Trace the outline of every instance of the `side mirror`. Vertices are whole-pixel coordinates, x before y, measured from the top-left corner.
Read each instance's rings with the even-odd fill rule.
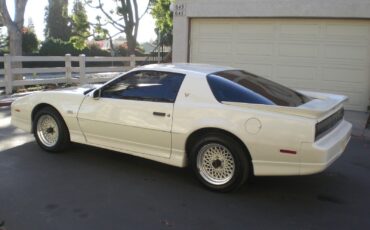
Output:
[[[98,89],[94,91],[93,94],[93,98],[97,100],[98,99],[100,98],[101,94],[101,89]]]

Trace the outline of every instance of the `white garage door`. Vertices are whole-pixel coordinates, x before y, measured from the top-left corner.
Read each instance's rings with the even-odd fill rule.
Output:
[[[368,105],[370,86],[369,74],[370,60],[370,21],[354,20],[295,19],[191,19],[190,62],[209,63],[231,66],[241,68],[295,88],[342,94],[349,96],[349,100],[346,104],[346,109],[365,111]]]

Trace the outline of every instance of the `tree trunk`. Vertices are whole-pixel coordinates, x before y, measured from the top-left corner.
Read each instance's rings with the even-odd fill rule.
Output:
[[[112,16],[113,12],[107,11],[104,7],[103,0],[95,0],[99,2],[95,6],[91,4],[87,1],[85,0],[85,4],[86,3],[93,8],[100,9],[101,12],[106,16],[108,23],[112,25],[122,33],[125,33],[127,42],[128,55],[134,55],[135,53],[137,41],[136,42],[138,32],[139,22],[143,15],[139,16],[137,0],[115,0],[117,7],[117,13],[121,19],[117,21]],[[150,4],[152,0],[149,0],[147,8],[145,14],[149,8]],[[124,20],[124,23],[121,23],[120,20]],[[99,20],[99,25],[102,26],[100,22]]]
[[[22,36],[21,31],[16,28],[12,27],[11,26],[8,30],[9,36],[9,50],[11,55],[14,56],[22,56]],[[22,63],[20,62],[12,62],[12,68],[22,68]],[[22,75],[18,74],[16,74],[13,76],[13,80],[22,80]]]
[[[10,53],[15,56],[21,56],[22,54],[22,36],[21,31],[20,31],[16,28],[12,28],[10,29],[9,30],[9,47]]]
[[[11,18],[7,8],[6,0],[0,0],[0,15],[4,25],[7,27],[9,38],[9,48],[11,56],[22,56],[22,31],[24,19],[24,14],[26,5],[28,0],[14,0],[15,6],[15,12],[14,19]],[[12,63],[12,68],[22,68],[22,63],[20,62]],[[21,79],[22,75],[14,75],[12,80],[17,80]]]
[[[136,43],[136,39],[132,36],[129,35],[131,34],[126,34],[127,43],[128,49],[128,54],[131,55],[135,55]]]

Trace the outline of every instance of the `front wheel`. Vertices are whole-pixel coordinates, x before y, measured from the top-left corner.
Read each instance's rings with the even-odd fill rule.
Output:
[[[226,192],[234,190],[242,186],[247,179],[249,173],[250,165],[248,156],[243,147],[235,140],[230,136],[214,133],[216,134],[211,134],[201,137],[199,141],[194,145],[190,154],[190,159],[193,170],[200,181],[209,189],[222,192]]]
[[[63,150],[69,146],[70,142],[69,134],[68,129],[64,121],[58,112],[54,109],[50,107],[45,107],[36,113],[34,121],[34,126],[33,131],[37,142],[41,148],[50,152],[59,152]]]

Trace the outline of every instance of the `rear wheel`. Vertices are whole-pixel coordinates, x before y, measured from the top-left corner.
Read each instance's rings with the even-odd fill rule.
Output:
[[[33,122],[33,129],[36,140],[40,147],[50,152],[59,152],[63,150],[69,146],[70,142],[69,132],[67,127],[64,121],[58,112],[54,109],[50,107],[45,107],[38,111]]]
[[[201,183],[211,190],[226,192],[234,190],[242,186],[247,179],[249,172],[250,164],[247,156],[248,156],[243,147],[235,140],[229,136],[216,133],[203,136],[193,147],[190,154],[190,162],[194,172]]]

